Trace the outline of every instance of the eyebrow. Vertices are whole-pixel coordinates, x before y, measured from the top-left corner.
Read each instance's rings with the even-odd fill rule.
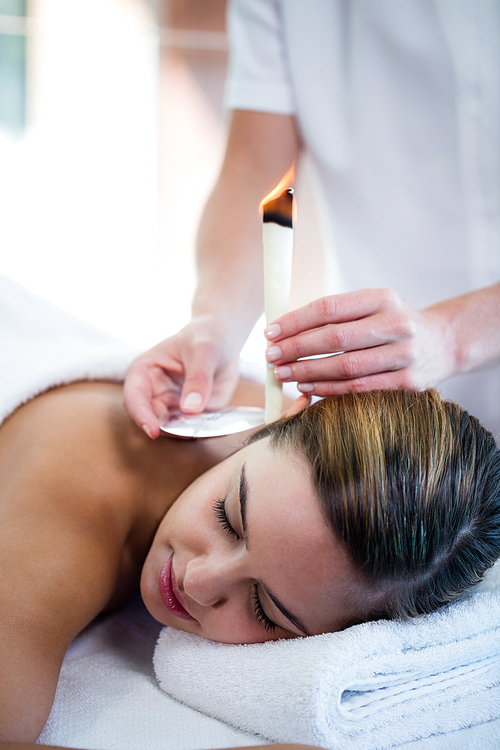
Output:
[[[241,469],[239,485],[239,500],[242,523],[245,542],[249,549],[249,545],[247,531],[246,515],[248,492],[248,486],[245,471],[245,464],[243,464]],[[306,636],[310,635],[302,621],[299,617],[290,612],[268,588],[266,585],[261,582],[259,583],[280,612],[284,615],[284,617]]]

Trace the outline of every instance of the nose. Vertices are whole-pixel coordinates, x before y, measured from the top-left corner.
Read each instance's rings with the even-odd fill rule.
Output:
[[[204,606],[212,606],[226,599],[234,589],[237,584],[242,578],[242,567],[238,560],[225,555],[215,554],[201,555],[190,560],[187,565],[183,582],[183,588],[189,598]]]

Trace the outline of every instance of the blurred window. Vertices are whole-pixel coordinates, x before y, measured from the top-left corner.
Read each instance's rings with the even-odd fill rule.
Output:
[[[0,0],[0,126],[19,131],[24,129],[26,120],[26,37],[24,29],[24,20],[26,16],[26,0]]]

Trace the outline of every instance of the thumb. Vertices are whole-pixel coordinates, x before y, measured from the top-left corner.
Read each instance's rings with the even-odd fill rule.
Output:
[[[182,411],[189,413],[199,413],[204,409],[212,391],[216,367],[217,365],[215,353],[215,348],[213,344],[208,343],[202,345],[198,344],[196,348],[192,350],[191,355],[185,366],[185,377],[180,399],[180,407]]]

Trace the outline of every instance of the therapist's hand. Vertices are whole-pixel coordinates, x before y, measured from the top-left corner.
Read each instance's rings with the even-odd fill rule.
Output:
[[[450,301],[451,308],[444,303],[422,311],[415,310],[394,291],[382,289],[368,289],[340,295],[324,297],[283,316],[266,329],[268,344],[266,358],[275,368],[276,378],[282,381],[297,381],[300,392],[321,396],[377,389],[408,388],[422,389],[434,385],[456,372],[455,332],[453,308],[457,302]],[[334,353],[334,356],[298,361],[300,358]]]
[[[137,358],[128,368],[124,386],[124,405],[138,426],[152,438],[157,438],[160,433],[159,425],[167,419],[170,412],[180,408],[186,413],[199,413],[205,409],[216,410],[227,405],[236,387],[238,380],[237,354],[233,354],[227,337],[223,337],[220,326],[213,319],[195,319],[177,334],[161,342]]]

